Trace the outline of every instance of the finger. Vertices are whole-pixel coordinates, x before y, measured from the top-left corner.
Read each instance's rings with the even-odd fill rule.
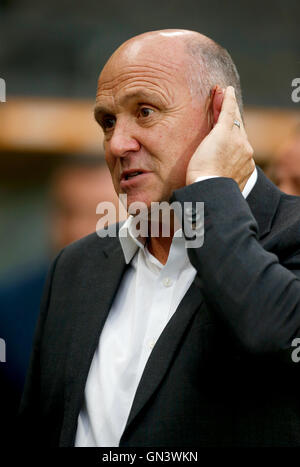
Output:
[[[233,129],[241,132],[245,136],[246,134],[239,108],[236,98],[234,89],[232,86],[228,86],[225,91],[224,99],[221,114],[220,112],[219,120],[229,128],[227,129]],[[236,119],[239,123],[239,126],[233,123]],[[224,114],[223,112],[224,109]]]
[[[216,86],[216,87],[214,90],[213,100],[212,104],[213,114],[213,120],[214,126],[217,122],[221,111],[224,95],[224,93],[222,88],[218,86]]]
[[[225,91],[221,112],[219,117],[219,121],[225,124],[230,128],[233,124],[234,120],[238,120],[241,124],[240,127],[243,128],[243,124],[238,104],[236,99],[235,92],[234,88],[232,86],[228,86]]]
[[[240,111],[240,110],[236,97],[235,93],[235,89],[233,87],[234,93],[236,104],[236,115],[235,120],[236,120],[240,123],[240,127],[239,127],[235,125],[235,127],[240,129],[241,132],[245,134],[245,130],[242,117]]]
[[[227,126],[229,129],[232,125],[235,118],[236,119],[238,115],[237,112],[237,102],[236,102],[234,90],[232,86],[228,86],[225,90],[224,95],[221,111],[219,117],[218,122],[223,124]]]

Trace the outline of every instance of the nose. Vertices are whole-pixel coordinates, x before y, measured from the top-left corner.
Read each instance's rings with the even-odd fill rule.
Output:
[[[114,128],[113,133],[109,141],[109,149],[111,154],[116,157],[122,157],[126,156],[130,152],[135,152],[140,150],[140,144],[136,138],[132,126],[124,121],[117,121]]]

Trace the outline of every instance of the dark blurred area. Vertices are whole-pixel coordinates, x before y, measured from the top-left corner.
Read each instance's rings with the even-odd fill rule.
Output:
[[[131,36],[150,30],[175,27],[196,30],[211,37],[229,50],[240,71],[246,105],[294,107],[288,90],[294,77],[299,76],[299,52],[300,46],[299,23],[300,6],[298,0],[232,1],[173,0],[169,1],[153,0],[148,2],[116,0],[104,1],[56,0],[40,2],[36,0],[2,0],[0,24],[0,55],[1,71],[8,84],[9,93],[30,96],[94,97],[96,82],[99,71],[116,47]]]
[[[292,132],[289,138],[286,139],[279,147],[275,154],[272,162],[268,167],[266,171],[267,174],[278,186],[282,191],[291,195],[300,196],[300,125],[297,125]]]
[[[101,201],[117,201],[104,159],[101,132],[93,119],[93,104],[99,72],[110,55],[124,40],[145,31],[167,28],[184,28],[198,31],[209,36],[228,49],[239,70],[244,97],[246,129],[255,152],[256,161],[284,192],[300,195],[300,90],[298,102],[292,99],[292,81],[300,75],[299,0],[253,2],[181,0],[149,2],[114,0],[109,2],[95,1],[75,1],[0,0],[0,77],[6,81],[6,102],[0,102],[0,335],[6,345],[6,362],[0,362],[0,384],[1,444],[13,440],[14,424],[26,373],[44,280],[50,261],[61,248],[73,241],[95,230],[97,221],[96,206]]]

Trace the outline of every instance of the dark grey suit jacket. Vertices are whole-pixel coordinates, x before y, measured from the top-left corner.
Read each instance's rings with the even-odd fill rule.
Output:
[[[300,198],[282,194],[259,170],[258,181],[245,202],[234,180],[222,178],[199,182],[174,192],[172,201],[205,201],[205,239],[202,247],[188,250],[190,261],[197,270],[196,278],[158,340],[147,363],[137,390],[120,446],[197,446],[300,446],[300,400],[299,383],[300,365],[292,361],[292,342],[300,333]],[[118,238],[101,238],[93,234],[64,249],[53,263],[46,285],[27,381],[20,411],[20,432],[23,442],[51,446],[73,446],[79,412],[83,403],[85,385],[93,355],[98,344],[100,334],[126,267]]]

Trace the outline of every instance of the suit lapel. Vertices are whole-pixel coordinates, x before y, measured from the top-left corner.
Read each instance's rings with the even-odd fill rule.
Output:
[[[114,241],[96,261],[91,261],[91,270],[89,282],[89,287],[91,291],[91,300],[87,305],[87,312],[78,312],[73,326],[72,341],[66,368],[65,401],[65,411],[60,441],[60,446],[68,446],[73,445],[76,433],[78,415],[83,403],[85,385],[93,356],[98,344],[100,335],[114,298],[122,278],[126,265],[119,241]],[[176,350],[196,312],[203,300],[199,289],[194,281],[158,340],[149,358],[139,384],[126,426],[126,430],[154,392],[162,380],[172,362]]]
[[[160,384],[173,361],[175,353],[187,330],[196,312],[199,308],[203,300],[201,293],[194,280],[178,307],[174,314],[163,331],[154,348],[147,362],[141,379],[137,389],[125,429],[120,441],[120,445],[129,427]]]
[[[126,267],[124,256],[118,238],[110,239],[109,247],[104,251],[92,251],[90,260],[88,282],[86,285],[86,291],[87,297],[85,310],[79,309],[75,314],[74,323],[70,323],[72,330],[71,344],[66,365],[65,388],[65,410],[60,442],[60,446],[69,446],[73,444],[76,432],[76,425],[79,412],[82,406],[86,381],[93,356],[98,344],[100,335],[115,295]]]
[[[255,185],[247,198],[247,201],[252,212],[259,226],[259,237],[261,238],[271,230],[272,223],[281,197],[281,191],[266,177],[261,169],[257,166],[258,177]]]

